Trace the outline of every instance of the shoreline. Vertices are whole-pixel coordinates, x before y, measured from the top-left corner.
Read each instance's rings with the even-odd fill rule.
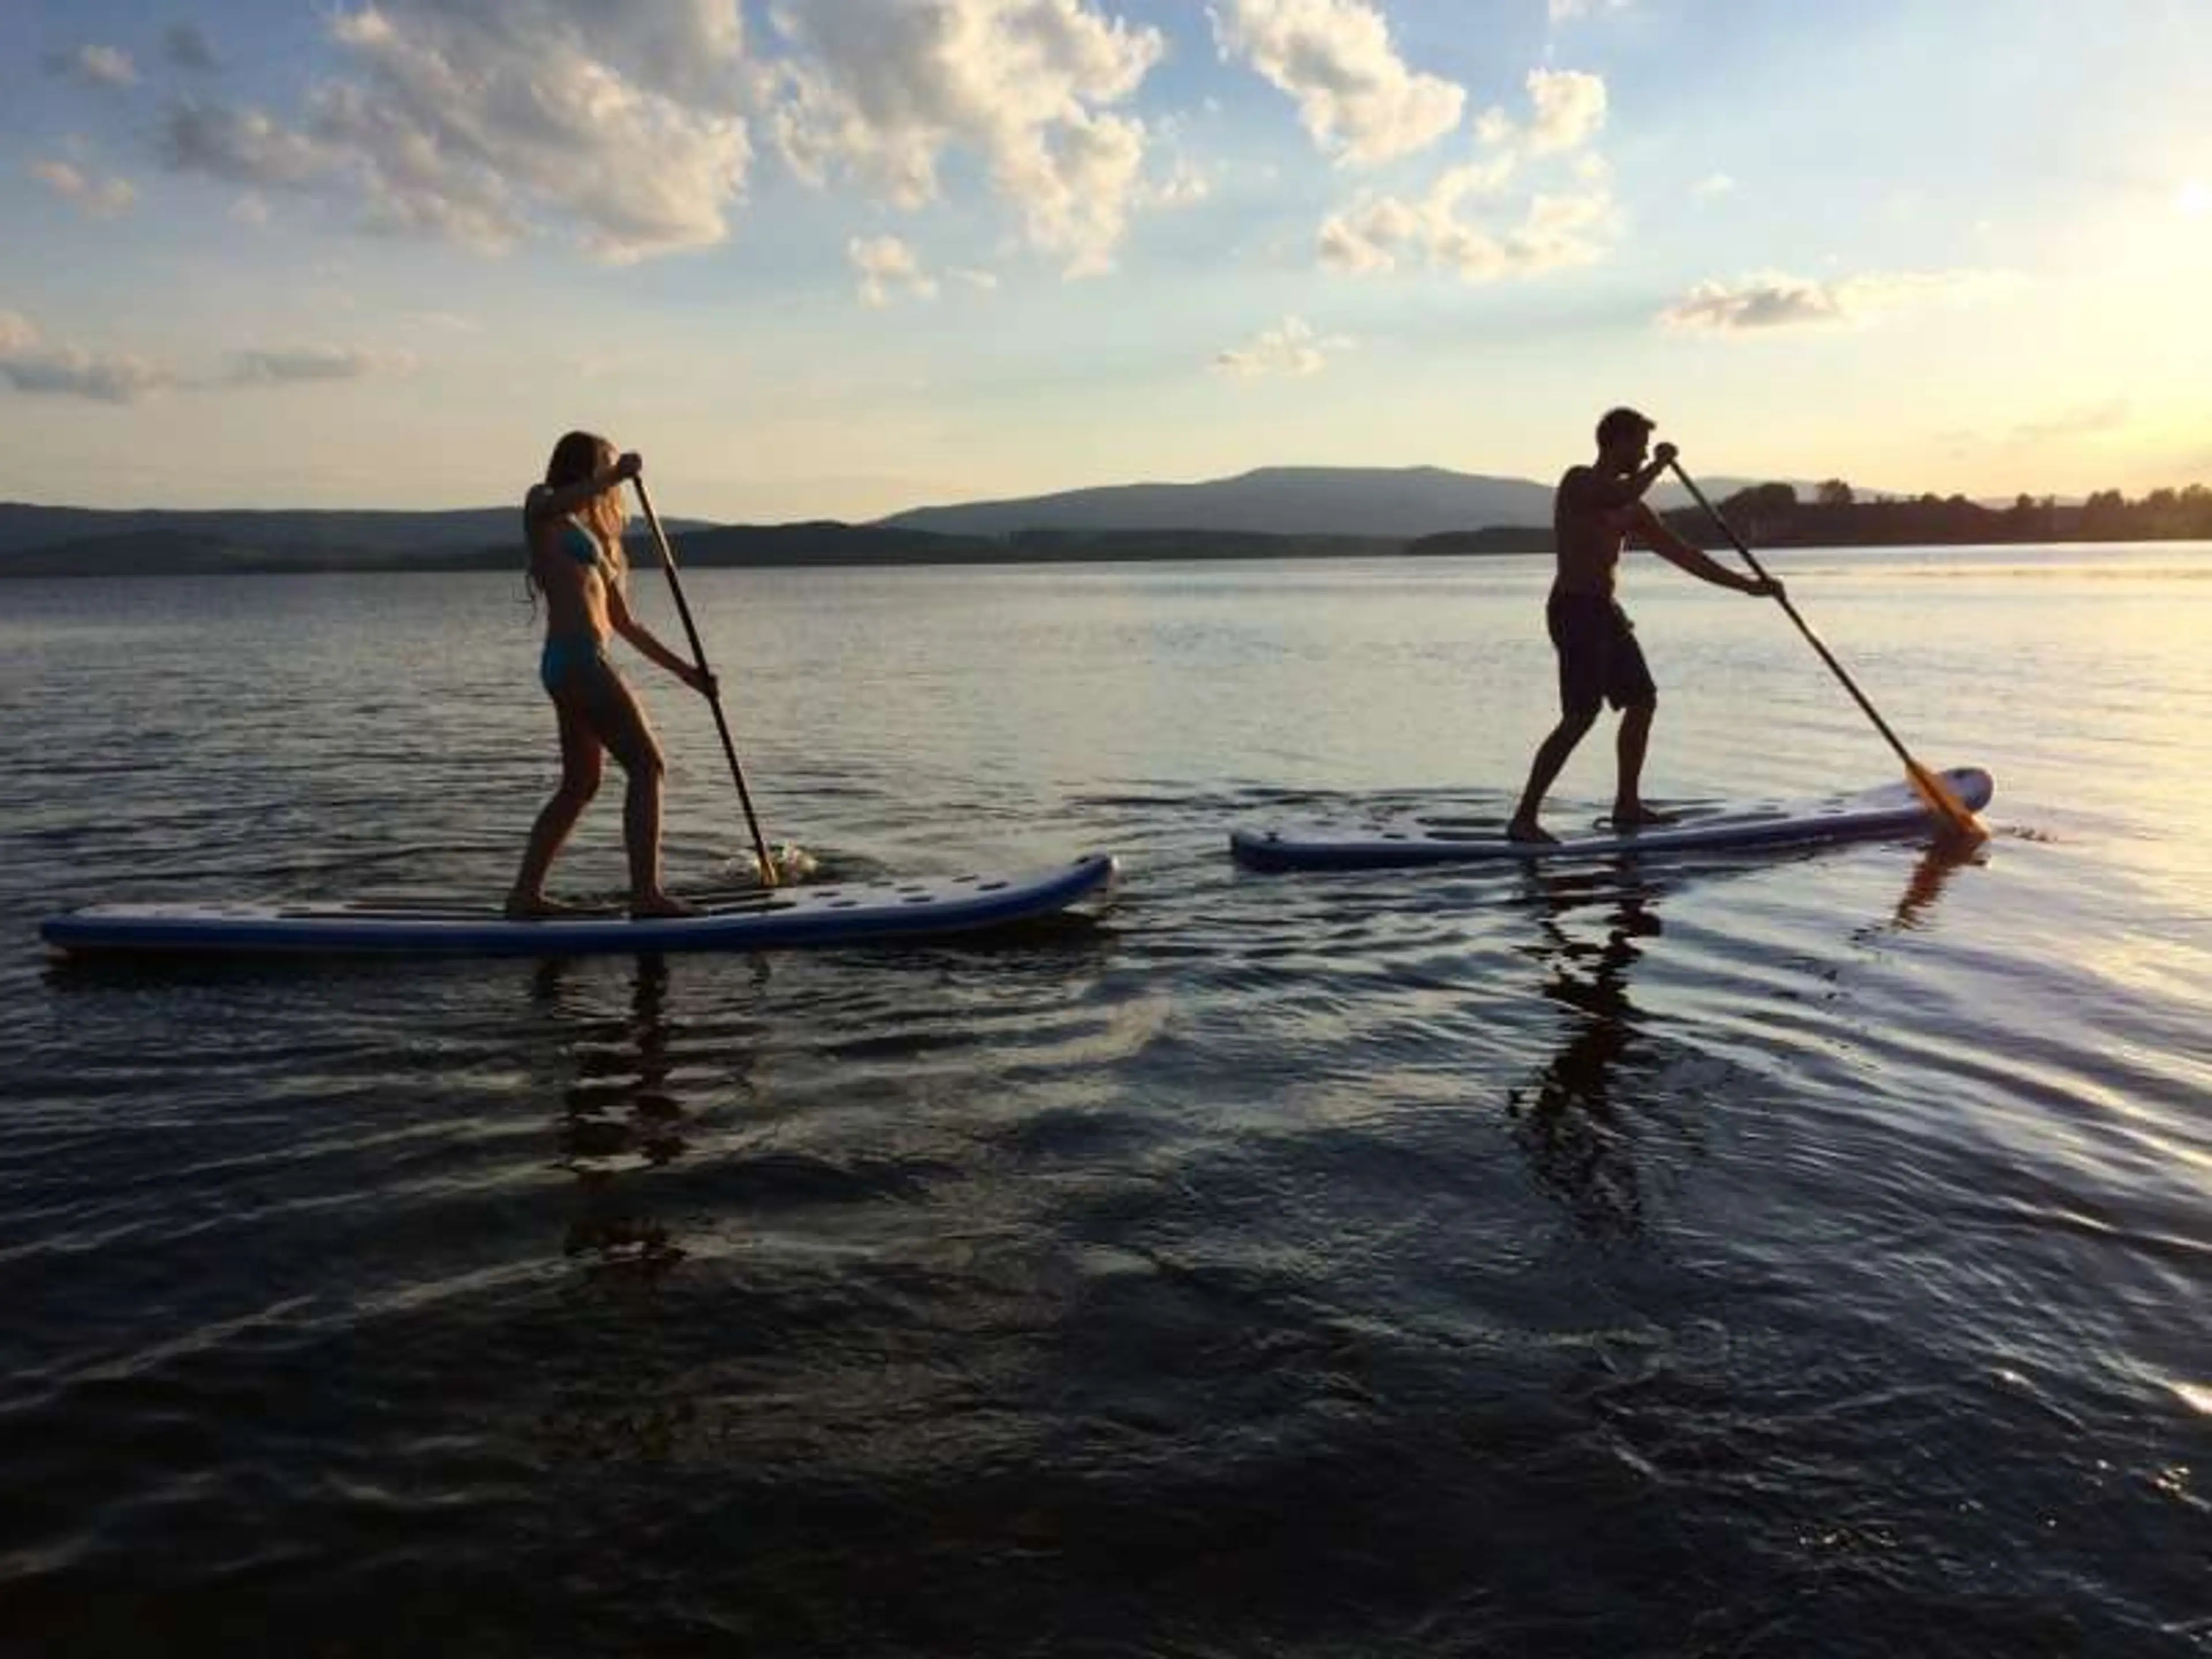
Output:
[[[924,537],[947,544],[917,550],[901,532],[894,547],[867,533],[844,537],[779,530],[769,532],[706,531],[672,538],[679,567],[685,569],[957,568],[1162,563],[1250,563],[1280,561],[1547,557],[1553,550],[1547,533],[1511,530],[1413,538],[1297,537],[1200,532],[1035,532],[1006,539]],[[520,568],[520,550],[504,546],[407,553],[386,550],[273,549],[198,538],[153,549],[133,537],[134,545],[70,544],[0,554],[0,580],[154,579],[184,576],[496,573]],[[2114,551],[2161,548],[2212,551],[2212,539],[2179,537],[2102,540],[2083,538],[1827,543],[1759,540],[1762,552],[1855,555],[1947,550],[1985,552],[2006,550]],[[652,547],[630,541],[632,566],[646,569],[656,562]],[[1710,551],[1726,552],[1727,544],[1700,537]]]

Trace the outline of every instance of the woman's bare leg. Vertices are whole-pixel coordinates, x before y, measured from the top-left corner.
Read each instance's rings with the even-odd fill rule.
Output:
[[[552,864],[601,782],[603,745],[582,711],[565,700],[556,699],[562,769],[561,781],[533,824],[520,871],[505,906],[509,916],[526,917],[557,914],[561,908],[547,899],[544,888]]]
[[[662,751],[639,703],[622,678],[610,667],[597,673],[590,707],[594,730],[627,775],[623,822],[630,876],[630,911],[639,916],[689,915],[692,908],[671,896],[661,884],[660,842],[664,762]]]

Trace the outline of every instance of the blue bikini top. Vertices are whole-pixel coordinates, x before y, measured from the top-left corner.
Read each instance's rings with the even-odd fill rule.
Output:
[[[571,520],[566,526],[562,544],[575,562],[587,567],[596,567],[599,562],[602,550],[599,543],[592,535]]]

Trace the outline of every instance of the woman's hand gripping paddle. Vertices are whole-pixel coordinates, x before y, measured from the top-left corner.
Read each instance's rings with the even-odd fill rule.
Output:
[[[1784,592],[1776,595],[1778,603],[1902,761],[1910,785],[1926,806],[1943,834],[1969,845],[1986,840],[1990,831],[1940,776],[1917,761],[1826,647],[1801,616]],[[1677,477],[1759,578],[1771,580],[1760,562],[1674,459],[1668,461]]]

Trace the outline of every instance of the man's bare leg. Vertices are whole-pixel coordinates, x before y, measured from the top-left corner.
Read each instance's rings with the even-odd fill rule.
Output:
[[[1595,720],[1595,710],[1588,713],[1565,716],[1538,748],[1524,793],[1505,831],[1509,840],[1532,844],[1553,844],[1558,838],[1542,829],[1537,820],[1544,798],[1573,751]]]
[[[1651,809],[1643,803],[1640,794],[1640,778],[1656,704],[1647,702],[1632,707],[1623,713],[1617,741],[1619,778],[1611,821],[1616,829],[1625,830],[1674,823],[1676,816]]]

